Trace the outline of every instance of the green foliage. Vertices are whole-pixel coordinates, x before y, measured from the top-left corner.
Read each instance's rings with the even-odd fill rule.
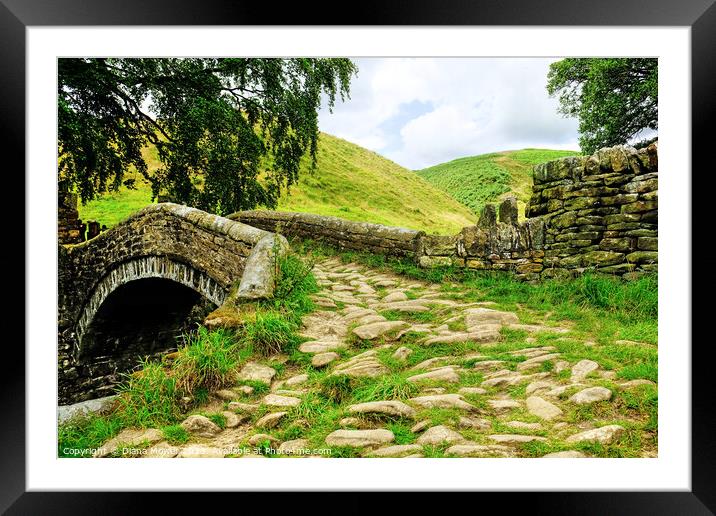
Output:
[[[252,380],[242,380],[240,384],[245,385],[252,387],[254,389],[253,394],[254,395],[264,394],[270,392],[270,386],[264,382]]]
[[[333,108],[336,97],[344,98],[348,95],[350,79],[358,70],[348,58],[128,58],[63,58],[58,61],[58,115],[59,177],[69,188],[77,191],[83,201],[92,200],[99,194],[134,184],[124,180],[124,173],[131,165],[151,183],[153,196],[164,190],[178,202],[221,214],[259,206],[275,207],[282,192],[297,181],[302,157],[307,154],[315,165],[318,139],[317,112],[324,97]],[[146,144],[155,145],[161,166],[150,176],[141,151]]]
[[[573,151],[564,151],[537,149],[523,149],[461,158],[417,171],[418,175],[425,179],[471,209],[474,213],[479,214],[485,204],[497,201],[509,193],[517,196],[520,215],[524,217],[524,205],[529,202],[532,191],[532,167],[537,164],[575,154]]]
[[[118,405],[115,415],[121,422],[123,427],[138,427],[143,428],[169,425],[179,417],[180,411],[176,402],[179,393],[177,380],[168,374],[161,364],[154,362],[142,361],[140,370],[134,373],[125,375],[127,380],[118,387]]]
[[[206,417],[216,424],[219,428],[223,429],[226,428],[226,418],[227,417],[222,414],[218,413],[214,413],[206,415]]]
[[[189,439],[189,434],[182,426],[178,425],[170,425],[162,428],[162,432],[165,439],[171,444],[177,445],[186,443]]]
[[[548,76],[547,90],[551,96],[558,96],[561,114],[579,119],[580,145],[584,153],[592,153],[601,147],[623,144],[645,129],[658,130],[658,58],[567,58],[551,64]]]
[[[107,417],[90,414],[86,416],[75,418],[59,426],[58,431],[58,457],[79,458],[91,457],[94,449],[113,437],[123,428],[122,422],[118,418],[111,416]]]
[[[362,380],[355,388],[352,394],[352,399],[356,402],[362,402],[397,399],[406,399],[415,395],[419,389],[415,384],[407,381],[406,377],[400,374],[389,374],[380,376],[374,379],[368,378]]]
[[[352,380],[348,375],[329,375],[324,377],[320,382],[320,391],[323,396],[335,403],[340,403],[350,397],[354,388]]]
[[[415,442],[418,436],[414,434],[410,431],[410,425],[400,422],[389,422],[385,427],[393,433],[395,437],[395,441],[394,441],[396,445],[402,445],[411,444]]]
[[[222,329],[210,331],[202,326],[196,333],[189,336],[188,343],[185,347],[180,348],[172,368],[178,389],[186,395],[191,395],[199,389],[205,389],[211,392],[235,381],[235,373],[239,360],[239,355],[232,333]]]
[[[371,151],[325,133],[319,135],[316,167],[312,170],[310,160],[302,159],[298,181],[287,191],[283,191],[278,201],[277,210],[303,212],[334,216],[358,222],[370,222],[444,234],[455,234],[462,228],[475,223],[475,217],[471,210],[443,191],[409,170]],[[79,207],[81,220],[98,220],[110,227],[152,202],[151,183],[131,167],[125,175],[135,180],[134,190],[123,186]],[[150,176],[162,167],[155,146],[144,147],[142,153]],[[374,188],[377,183],[382,188]]]
[[[299,340],[295,333],[297,325],[286,319],[282,313],[274,311],[257,311],[254,318],[244,324],[241,330],[240,343],[246,346],[250,346],[254,352],[262,356],[268,356],[290,350]]]
[[[312,257],[302,257],[292,251],[276,259],[275,286],[274,290],[273,303],[275,307],[282,310],[287,319],[292,320],[295,324],[299,324],[301,316],[314,310],[315,306],[309,296],[319,290],[315,278],[312,273],[314,264]]]

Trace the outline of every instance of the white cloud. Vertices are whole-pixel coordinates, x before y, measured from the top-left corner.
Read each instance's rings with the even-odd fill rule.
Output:
[[[356,59],[360,72],[351,85],[351,100],[336,104],[333,115],[324,108],[320,114],[321,129],[380,153],[408,168],[417,169],[460,157],[502,150],[528,147],[563,148],[577,149],[577,122],[557,114],[557,101],[548,97],[545,88],[549,59],[525,58],[413,58]]]

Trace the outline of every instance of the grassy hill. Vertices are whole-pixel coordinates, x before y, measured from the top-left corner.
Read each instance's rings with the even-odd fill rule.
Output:
[[[449,195],[414,173],[371,151],[341,139],[321,132],[318,149],[318,164],[314,172],[304,166],[298,184],[280,199],[278,210],[306,212],[336,216],[357,221],[365,221],[422,230],[442,234],[452,234],[475,222],[476,218],[472,211]],[[138,190],[123,189],[80,207],[80,219],[85,220],[97,220],[111,227],[150,202],[151,192],[148,185],[136,176]],[[159,166],[154,149],[146,149],[144,155],[150,170]]]
[[[532,167],[537,164],[562,157],[578,154],[578,151],[568,151],[541,149],[522,149],[524,150],[507,151],[462,158],[417,171],[418,175],[449,194],[478,214],[486,203],[497,201],[512,193],[517,197],[521,217],[524,217],[524,207],[531,195],[532,177]]]

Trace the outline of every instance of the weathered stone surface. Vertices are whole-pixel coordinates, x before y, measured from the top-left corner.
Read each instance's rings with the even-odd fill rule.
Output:
[[[528,395],[544,390],[549,390],[557,386],[556,384],[550,381],[538,380],[527,385],[525,392]]]
[[[266,441],[270,442],[272,444],[278,444],[280,441],[274,437],[268,434],[262,433],[252,435],[248,440],[248,443],[252,446],[257,446]]]
[[[339,349],[343,349],[347,347],[347,344],[343,341],[332,340],[330,341],[309,341],[302,343],[299,347],[299,351],[306,353],[310,353],[319,354],[328,352]]]
[[[236,400],[241,397],[238,393],[228,389],[223,389],[215,392],[216,397],[223,400],[230,401]]]
[[[473,418],[461,416],[458,421],[458,425],[460,428],[482,430],[488,430],[492,428],[492,424],[489,420],[482,418]]]
[[[538,430],[542,430],[543,426],[539,423],[528,423],[520,421],[508,421],[504,425],[520,430],[529,430],[533,431]]]
[[[512,455],[513,451],[510,447],[501,445],[482,445],[475,443],[469,443],[464,443],[453,445],[446,449],[445,454],[449,456],[464,457],[489,457],[493,456],[508,457]]]
[[[415,415],[415,410],[411,407],[400,401],[396,400],[388,400],[384,401],[378,401],[355,404],[348,407],[348,412],[352,414],[378,414],[398,417],[413,418]]]
[[[431,422],[430,420],[424,420],[415,424],[410,430],[413,433],[419,433],[425,430],[430,426]]]
[[[267,394],[263,399],[263,404],[271,406],[284,407],[293,407],[299,405],[301,401],[300,398],[293,397],[289,396],[285,396],[274,394]]]
[[[453,383],[459,382],[460,378],[459,376],[452,367],[445,367],[424,373],[411,376],[407,378],[407,381],[414,383],[425,381],[441,381]]]
[[[574,450],[570,450],[566,451],[556,452],[544,455],[542,458],[586,458],[586,455],[581,452]]]
[[[530,442],[535,441],[546,441],[546,438],[538,436],[525,435],[517,434],[498,434],[494,435],[490,435],[488,436],[490,439],[500,443],[504,443],[513,444]]]
[[[411,454],[422,452],[422,446],[415,444],[408,444],[406,445],[395,445],[376,449],[368,452],[365,456],[370,457],[380,457],[391,458],[404,457]]]
[[[384,374],[389,370],[377,359],[375,350],[370,350],[353,357],[347,361],[337,365],[331,375],[337,375],[341,374],[354,377],[375,377]]]
[[[430,445],[434,446],[447,443],[453,443],[465,441],[465,438],[457,432],[443,425],[439,425],[427,429],[416,441],[418,445]]]
[[[515,400],[505,399],[494,399],[492,400],[488,400],[488,404],[490,405],[493,410],[499,413],[506,412],[520,407],[521,403]]]
[[[507,386],[516,385],[526,380],[528,378],[517,373],[508,370],[505,374],[501,374],[491,378],[486,379],[481,383],[482,387],[503,387]]]
[[[97,414],[102,414],[110,411],[116,402],[116,395],[113,395],[105,397],[89,400],[71,405],[63,406],[59,406],[57,410],[58,424],[62,424],[76,417],[82,417],[92,413]]]
[[[497,225],[497,211],[496,207],[492,204],[486,204],[483,208],[480,214],[479,220],[477,225],[482,228],[489,228]]]
[[[580,442],[596,442],[604,444],[610,444],[621,436],[624,432],[624,428],[618,425],[610,425],[601,427],[583,432],[570,436],[565,441],[571,443]]]
[[[518,220],[518,206],[516,197],[512,196],[508,196],[500,203],[499,210],[499,222],[506,224],[517,224]]]
[[[539,367],[542,363],[547,361],[556,359],[560,356],[559,353],[551,353],[553,354],[548,354],[536,356],[528,359],[522,362],[517,365],[517,370],[521,371],[535,367]]]
[[[487,371],[504,365],[504,361],[500,360],[487,360],[485,361],[476,362],[473,366],[473,369],[480,371]]]
[[[413,350],[409,348],[405,347],[400,347],[392,354],[393,358],[402,362],[405,362],[409,356],[413,353]]]
[[[408,299],[407,295],[401,291],[397,291],[399,292],[394,292],[387,295],[381,300],[385,303],[389,303],[403,301],[407,301]]]
[[[397,331],[409,325],[402,321],[385,321],[383,322],[376,322],[354,328],[353,333],[360,338],[366,340],[372,340],[392,332]]]
[[[468,329],[485,324],[504,324],[519,323],[519,319],[516,314],[510,312],[506,312],[484,308],[472,308],[465,310],[465,324]]]
[[[414,404],[426,408],[456,408],[469,411],[478,411],[477,407],[465,401],[461,395],[457,394],[440,394],[438,395],[430,395],[411,398],[409,401]]]
[[[114,453],[121,446],[128,446],[133,447],[148,444],[158,443],[164,439],[162,432],[156,429],[124,429],[116,436],[106,442],[94,452],[93,457],[106,457]]]
[[[289,378],[285,381],[285,385],[288,386],[295,386],[303,384],[307,381],[308,381],[308,375],[306,374],[300,374]]]
[[[423,361],[415,365],[408,370],[413,371],[417,371],[422,370],[439,368],[450,362],[455,360],[454,357],[446,356],[440,356],[438,357],[434,357]]]
[[[605,401],[611,399],[612,393],[609,389],[602,387],[590,387],[576,393],[569,398],[569,401],[578,404],[589,404],[601,401]]]
[[[254,425],[256,428],[267,429],[273,428],[279,425],[281,421],[287,414],[287,412],[276,412],[267,414],[259,419]]]
[[[334,352],[326,352],[314,355],[311,361],[312,366],[316,368],[320,368],[324,367],[339,358],[338,354]]]
[[[658,263],[658,252],[654,251],[636,251],[627,255],[626,254],[626,259],[629,263],[644,264]]]
[[[238,426],[248,418],[245,416],[239,416],[233,412],[229,411],[222,411],[221,413],[224,417],[226,422],[225,425],[226,428],[234,428]]]
[[[207,417],[200,415],[192,415],[185,419],[180,425],[188,432],[199,437],[213,437],[221,431],[221,428]]]
[[[480,387],[463,387],[458,390],[459,395],[460,394],[467,395],[479,395],[486,394],[486,390]]]
[[[258,405],[246,403],[238,402],[229,402],[228,407],[229,410],[242,412],[245,413],[253,413],[258,409]]]
[[[549,420],[559,417],[563,414],[562,410],[555,405],[537,396],[529,396],[526,401],[528,411],[532,414],[542,419]]]
[[[325,440],[329,446],[339,446],[362,447],[379,445],[388,443],[394,441],[394,435],[391,431],[384,429],[374,429],[372,430],[337,430],[328,435]]]
[[[273,368],[253,362],[247,362],[238,373],[238,379],[244,381],[255,381],[264,383],[268,385],[276,374],[276,372]]]
[[[578,382],[584,379],[590,373],[598,369],[600,364],[591,360],[584,359],[580,361],[572,367],[572,373],[571,378],[572,382]]]
[[[649,380],[643,379],[637,379],[629,381],[620,384],[620,389],[627,389],[641,386],[646,385],[655,385],[655,383]]]
[[[426,339],[423,343],[424,345],[448,343],[471,342],[494,342],[501,339],[501,335],[499,331],[499,326],[495,325],[491,326],[485,326],[480,331],[459,332],[447,335],[438,336]]]
[[[236,293],[236,299],[249,300],[266,299],[273,295],[275,284],[275,265],[276,255],[281,256],[288,252],[289,245],[284,236],[276,234],[268,234],[257,241],[246,260],[245,268]]]

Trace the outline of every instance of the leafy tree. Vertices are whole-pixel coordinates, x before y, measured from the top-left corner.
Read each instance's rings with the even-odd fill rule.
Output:
[[[211,58],[97,59],[71,58],[58,61],[59,179],[67,188],[77,190],[83,203],[124,184],[132,188],[132,180],[124,180],[124,174],[131,165],[152,184],[153,197],[164,191],[176,201],[221,214],[260,206],[275,207],[282,190],[296,182],[302,158],[307,155],[315,167],[318,133],[317,111],[324,97],[332,110],[337,94],[342,100],[349,96],[350,79],[358,70],[351,61],[343,58],[247,59]],[[161,167],[150,174],[140,151],[148,144],[156,146]]]
[[[547,88],[550,96],[558,95],[561,114],[579,118],[580,146],[584,152],[591,153],[601,147],[623,144],[644,129],[658,130],[658,60],[654,58],[567,58],[550,64]]]

